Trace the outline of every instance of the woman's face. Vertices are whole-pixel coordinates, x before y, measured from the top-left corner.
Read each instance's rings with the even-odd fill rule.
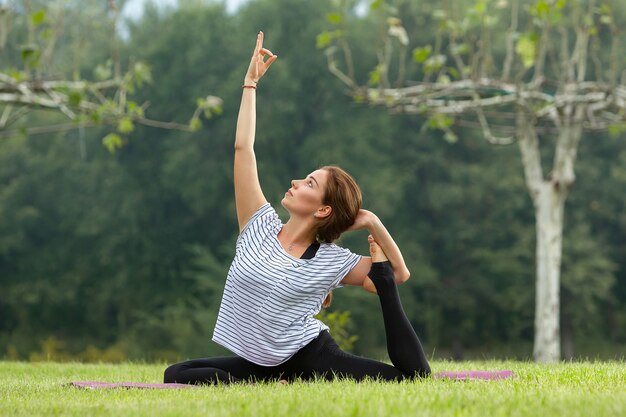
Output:
[[[280,204],[292,215],[312,216],[323,217],[325,212],[330,208],[323,204],[323,198],[325,193],[328,176],[328,172],[320,169],[313,172],[303,179],[297,180],[292,180],[291,187],[286,193]]]

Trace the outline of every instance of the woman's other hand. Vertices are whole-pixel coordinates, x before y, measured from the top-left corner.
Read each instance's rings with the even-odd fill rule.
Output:
[[[270,50],[263,48],[263,41],[264,35],[261,30],[257,36],[256,46],[254,50],[248,70],[244,79],[244,84],[249,85],[252,83],[256,84],[275,60],[279,57],[273,54]],[[269,56],[268,60],[264,62],[264,56]]]

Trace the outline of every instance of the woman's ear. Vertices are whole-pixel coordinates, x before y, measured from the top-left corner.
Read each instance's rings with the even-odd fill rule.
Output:
[[[315,218],[322,219],[327,218],[332,212],[332,207],[328,205],[326,205],[319,208],[318,209],[314,215]]]

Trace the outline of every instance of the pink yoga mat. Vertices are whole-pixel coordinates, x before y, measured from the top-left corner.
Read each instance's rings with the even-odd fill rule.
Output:
[[[508,370],[502,370],[500,371],[471,371],[445,372],[438,372],[433,374],[431,378],[438,379],[469,380],[495,380],[511,378],[517,377],[512,371]]]
[[[83,388],[92,389],[124,388],[132,388],[155,389],[171,389],[194,388],[198,387],[194,385],[174,383],[149,383],[127,382],[121,382],[117,383],[93,381],[75,381],[70,383],[70,385]]]
[[[174,383],[161,383],[113,382],[87,381],[75,381],[68,384],[72,386],[90,389],[130,388],[153,389],[171,389],[198,388],[194,385]],[[447,371],[432,373],[432,379],[472,380],[498,380],[517,377],[511,370],[502,370],[500,371],[463,371],[453,372]]]

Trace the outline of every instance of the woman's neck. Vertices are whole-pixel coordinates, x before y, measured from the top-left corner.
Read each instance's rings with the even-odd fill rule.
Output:
[[[297,218],[291,217],[278,234],[279,240],[287,245],[294,245],[307,247],[316,240],[316,235],[315,224],[311,221],[305,221]]]

